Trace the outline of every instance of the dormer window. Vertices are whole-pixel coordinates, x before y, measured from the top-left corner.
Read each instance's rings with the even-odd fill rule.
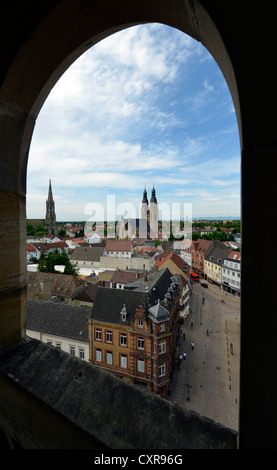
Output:
[[[143,328],[143,320],[139,319],[138,322],[138,328],[144,329]]]
[[[123,307],[120,313],[121,320],[122,322],[126,322],[127,318],[127,311],[124,303],[123,306]]]

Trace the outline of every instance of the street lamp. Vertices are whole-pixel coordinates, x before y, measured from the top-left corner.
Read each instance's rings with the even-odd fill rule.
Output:
[[[190,401],[189,391],[192,387],[189,383],[189,366],[188,368],[187,379],[187,383],[185,383],[185,387],[187,387],[187,391],[188,393],[187,397],[187,401]]]

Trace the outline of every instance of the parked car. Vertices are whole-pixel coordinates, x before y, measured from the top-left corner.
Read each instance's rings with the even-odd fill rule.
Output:
[[[201,284],[202,287],[207,288],[208,288],[208,284],[203,282]]]

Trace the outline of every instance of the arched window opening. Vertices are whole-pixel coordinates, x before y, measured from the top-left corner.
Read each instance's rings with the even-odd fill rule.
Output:
[[[229,242],[226,257],[240,245],[233,235],[239,234],[240,206],[240,147],[237,123],[232,100],[224,78],[215,61],[203,46],[182,32],[159,23],[151,23],[126,29],[103,40],[83,54],[60,79],[49,95],[38,117],[29,154],[27,181],[27,219],[44,219],[48,180],[51,178],[58,230],[66,230],[66,222],[84,222],[93,213],[85,211],[88,207],[103,208],[97,213],[104,214],[103,224],[114,216],[118,222],[120,214],[116,214],[116,206],[132,203],[138,210],[144,188],[150,193],[154,184],[159,203],[169,204],[171,220],[177,219],[180,213],[174,209],[190,203],[193,226],[193,240]],[[196,344],[194,349],[189,348],[179,370],[172,375],[172,390],[169,399],[236,430],[238,425],[239,381],[239,326],[240,318],[238,290],[231,292],[223,288],[223,262],[213,263],[217,273],[205,270],[205,257],[203,257],[201,274],[209,288],[193,283],[189,316],[185,318],[182,328],[187,336],[180,336],[179,351],[187,348],[190,340]],[[176,377],[184,374],[186,386],[181,403],[177,392],[180,386]],[[217,396],[213,406],[209,398],[213,393]],[[214,254],[217,260],[222,260],[222,252]],[[196,397],[188,401],[187,393]],[[181,211],[181,220],[188,215]],[[214,245],[216,251],[223,247]]]

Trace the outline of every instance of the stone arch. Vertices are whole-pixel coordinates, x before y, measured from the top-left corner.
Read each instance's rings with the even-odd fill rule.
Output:
[[[184,0],[160,0],[157,5],[156,0],[135,0],[131,3],[127,0],[97,0],[93,2],[89,0],[61,0],[46,12],[41,4],[33,14],[40,18],[22,42],[11,62],[1,83],[0,93],[1,115],[0,137],[3,157],[0,164],[0,187],[3,192],[3,216],[9,226],[12,219],[20,222],[14,226],[13,238],[9,240],[10,251],[3,263],[10,264],[9,257],[12,253],[14,260],[8,276],[7,292],[13,292],[12,299],[6,301],[12,305],[12,317],[16,320],[9,324],[6,333],[3,330],[3,345],[25,336],[26,297],[24,293],[26,284],[25,234],[25,211],[26,183],[28,155],[33,131],[38,114],[50,91],[61,76],[74,61],[90,47],[106,37],[125,28],[135,25],[152,22],[162,23],[176,28],[201,41],[218,63],[228,83],[238,116],[239,115],[238,96],[232,65],[220,35],[208,14],[198,1]],[[4,214],[7,206],[8,213]]]
[[[17,154],[19,164],[16,189],[25,194],[26,168],[31,137],[37,116],[50,91],[61,76],[74,61],[84,52],[102,39],[125,28],[138,24],[153,22],[163,23],[181,30],[195,39],[202,42],[217,62],[222,71],[229,86],[238,117],[239,111],[237,92],[232,66],[218,31],[209,16],[200,3],[180,0],[167,1],[161,0],[158,6],[156,0],[142,1],[133,1],[131,6],[127,0],[92,2],[84,0],[80,3],[74,0],[60,2],[46,14],[36,26],[15,57],[6,75],[1,87],[0,98],[3,106],[7,105],[6,113],[16,114],[15,118],[19,119],[21,128],[16,137],[14,144],[18,147],[9,150]]]

